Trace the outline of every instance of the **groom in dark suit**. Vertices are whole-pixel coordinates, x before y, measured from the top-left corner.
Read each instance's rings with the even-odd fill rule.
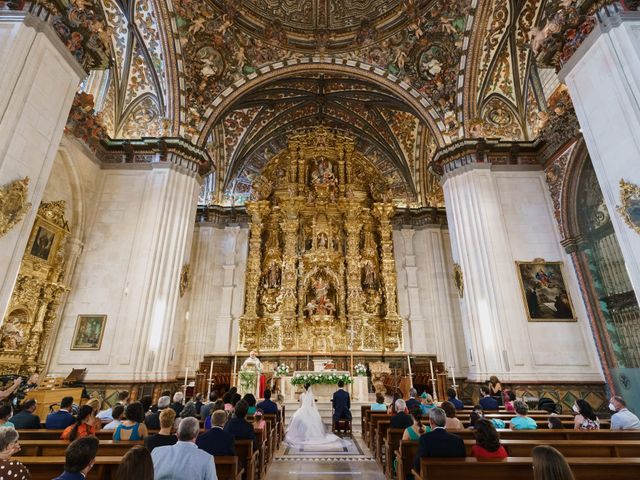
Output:
[[[333,417],[334,422],[338,422],[340,420],[352,420],[352,416],[350,410],[350,398],[349,393],[344,390],[344,383],[341,379],[338,383],[339,389],[334,393],[332,401],[334,410]]]

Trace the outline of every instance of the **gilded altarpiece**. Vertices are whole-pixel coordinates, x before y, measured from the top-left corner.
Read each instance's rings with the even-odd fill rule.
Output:
[[[70,232],[68,225],[64,217],[65,201],[41,203],[22,261],[20,270],[0,332],[0,373],[16,373],[25,375],[42,370],[45,364],[44,354],[46,345],[56,318],[59,305],[67,288],[62,282],[64,270],[64,243]]]
[[[403,350],[402,321],[397,311],[396,272],[393,252],[391,219],[395,209],[388,198],[386,178],[356,149],[354,139],[319,127],[290,137],[286,149],[273,157],[253,185],[254,197],[247,205],[250,222],[249,254],[246,274],[245,311],[240,322],[240,350],[283,351],[305,353],[394,352]]]

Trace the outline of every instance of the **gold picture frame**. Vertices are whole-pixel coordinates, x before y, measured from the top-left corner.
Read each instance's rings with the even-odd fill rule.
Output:
[[[51,202],[53,203],[43,204],[35,220],[25,252],[25,260],[32,265],[41,264],[53,265],[57,263],[57,256],[65,238],[69,233],[69,228],[63,218],[64,214],[64,202]],[[49,217],[45,216],[45,213],[50,213]]]
[[[628,226],[637,233],[640,234],[640,186],[627,182],[623,178],[620,181],[620,195],[621,205],[616,207],[618,212]]]
[[[107,317],[107,315],[78,315],[70,350],[100,350],[104,334]]]
[[[564,263],[559,261],[549,262],[539,258],[529,262],[515,262],[525,309],[529,322],[573,322],[577,321],[574,308],[566,285],[564,273]]]

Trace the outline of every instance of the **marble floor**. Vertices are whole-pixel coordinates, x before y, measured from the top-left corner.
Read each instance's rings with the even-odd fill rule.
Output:
[[[325,453],[321,447],[317,449],[307,449],[303,452],[292,450],[283,445],[276,455],[266,475],[266,480],[293,479],[309,479],[313,478],[332,479],[348,479],[352,478],[372,480],[384,480],[384,475],[382,469],[373,458],[371,453],[364,443],[359,433],[355,433],[353,439],[344,438],[344,448],[327,448]],[[354,445],[346,446],[353,441]]]

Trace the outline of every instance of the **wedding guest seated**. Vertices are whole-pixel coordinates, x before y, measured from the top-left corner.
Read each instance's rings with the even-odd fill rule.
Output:
[[[502,400],[502,388],[501,383],[496,375],[490,377],[488,384],[491,396],[500,404]]]
[[[141,398],[140,403],[142,404],[143,412],[146,415],[150,410],[152,403],[152,399],[151,395],[145,395]]]
[[[34,414],[36,407],[36,400],[30,399],[23,403],[23,409],[18,413],[12,417],[11,422],[14,426],[15,429],[37,429],[41,428],[41,422],[39,417]]]
[[[479,402],[483,410],[498,410],[499,405],[497,400],[491,396],[491,393],[488,387],[483,386],[481,389],[481,398]]]
[[[216,393],[214,392],[209,395],[209,401],[206,403],[204,403],[200,411],[200,418],[204,420],[205,419],[210,416],[213,411],[214,411],[212,408],[214,403],[217,401],[218,397]]]
[[[395,414],[397,413],[395,409],[396,402],[398,399],[402,399],[402,395],[397,392],[393,394],[391,403],[389,405],[387,413],[390,414]]]
[[[184,407],[183,403],[184,399],[184,394],[181,392],[176,392],[173,397],[173,404],[172,402],[171,407],[175,412],[178,417],[181,413]]]
[[[75,423],[75,419],[71,413],[73,405],[73,397],[68,396],[61,399],[59,410],[48,415],[47,415],[45,423],[45,428],[50,429],[64,429]]]
[[[80,409],[73,425],[68,426],[62,433],[60,438],[63,440],[70,440],[72,441],[78,438],[95,435],[96,430],[95,425],[95,418],[93,415],[93,408],[88,405],[83,405]]]
[[[479,420],[484,418],[482,410],[475,410],[470,413],[469,418],[469,427],[467,427],[471,430],[475,430],[475,425]]]
[[[211,411],[214,412],[220,410],[225,411],[226,414],[228,419],[230,415],[230,412],[225,410],[223,400],[219,399],[212,405]],[[212,428],[212,418],[210,414],[205,420],[204,425],[205,432]]]
[[[460,410],[464,409],[464,403],[460,400],[457,397],[457,391],[452,387],[450,387],[447,391],[448,402],[449,401],[455,406],[456,410]]]
[[[14,428],[6,427],[0,429],[0,478],[10,480],[30,480],[31,478],[29,471],[23,464],[16,460],[10,459],[13,455],[20,451],[21,448],[18,442],[19,438],[18,432]]]
[[[0,427],[10,427],[15,428],[13,423],[9,421],[13,411],[11,405],[2,405],[0,408]]]
[[[431,432],[423,434],[419,440],[418,451],[414,461],[414,469],[420,472],[420,459],[434,457],[438,458],[445,457],[465,457],[466,453],[464,443],[462,439],[456,435],[447,432],[445,427],[446,421],[446,413],[440,408],[434,408],[429,413]]]
[[[212,422],[212,428],[204,434],[200,435],[196,441],[196,445],[201,449],[214,456],[235,456],[234,436],[223,429],[224,425],[227,420],[227,413],[223,410],[216,410],[211,414]]]
[[[197,418],[197,410],[194,402],[192,401],[188,401],[185,405],[180,415],[181,418],[185,418],[190,417]]]
[[[234,406],[240,401],[242,400],[242,398],[240,394],[236,393],[232,395],[232,397],[231,401]]]
[[[169,396],[162,396],[158,399],[157,410],[155,413],[151,413],[145,417],[145,424],[149,430],[158,430],[160,427],[160,422],[159,417],[162,410],[170,407],[171,400]]]
[[[420,436],[431,429],[427,430],[423,424],[422,421],[423,416],[422,411],[419,407],[415,407],[411,413],[413,421],[412,425],[406,428],[403,434],[402,440],[419,440]]]
[[[112,421],[102,427],[103,430],[115,430],[121,423],[124,417],[124,412],[125,408],[122,404],[118,404],[113,407],[111,415],[113,419]]]
[[[119,480],[154,480],[154,468],[150,452],[144,447],[140,445],[136,445],[128,451],[122,458],[119,466],[116,472],[116,478]]]
[[[526,403],[522,401],[515,401],[514,406],[517,416],[512,418],[510,421],[510,429],[515,430],[530,430],[537,429],[537,425],[535,420],[528,416],[528,407]]]
[[[243,440],[256,440],[254,429],[251,423],[247,422],[245,418],[248,410],[248,404],[241,400],[235,405],[235,411],[232,418],[228,419],[224,427],[224,431],[232,435],[234,439]]]
[[[65,452],[65,460],[64,473],[52,480],[85,480],[89,472],[93,467],[99,446],[99,440],[94,436],[86,436],[88,437],[79,438],[71,443],[67,448]]]
[[[163,446],[174,445],[177,441],[177,436],[171,432],[176,417],[174,409],[167,408],[160,411],[160,429],[157,434],[148,436],[145,439],[145,446],[149,451],[153,451],[154,448]]]
[[[541,445],[533,448],[532,455],[533,480],[574,480],[574,476],[569,465],[564,457],[559,451],[552,447],[547,445]]]
[[[93,408],[93,425],[96,431],[101,429],[103,424],[101,420],[96,417],[96,416],[100,410],[101,404],[101,400],[97,398],[91,398],[85,403]]]
[[[226,392],[223,397],[224,407],[225,411],[231,412],[234,410],[234,406],[232,403],[233,394],[230,392]]]
[[[406,402],[406,408],[410,411],[412,411],[414,407],[415,407],[419,406],[421,402],[417,399],[416,398],[418,394],[417,395],[417,391],[414,387],[409,390],[409,398]]]
[[[421,396],[421,401],[419,405],[424,415],[428,415],[429,411],[437,406],[434,401],[432,396],[431,395],[426,393],[425,391]],[[407,408],[409,408],[408,405]]]
[[[263,417],[264,413],[260,408],[257,408],[255,413],[254,416],[254,430],[257,429],[262,429],[266,428],[266,422]]]
[[[197,415],[200,416],[201,414],[201,410],[204,404],[202,400],[203,400],[203,395],[202,393],[198,393],[195,397],[195,404]]]
[[[508,390],[504,392],[504,402],[505,410],[508,412],[514,412],[515,410],[513,403],[516,399],[516,396],[514,392],[510,390]]]
[[[600,422],[589,403],[582,399],[578,399],[573,406],[573,410],[576,414],[574,421],[574,430],[595,430],[600,429]]]
[[[124,415],[125,419],[116,428],[113,435],[113,441],[137,441],[142,440],[149,434],[146,426],[144,423],[145,418],[143,412],[141,402],[133,402],[126,406]]]
[[[446,417],[446,421],[445,428],[448,430],[463,430],[464,426],[462,422],[456,417],[456,411],[455,407],[451,402],[447,401],[442,403],[441,408],[445,411]]]
[[[217,480],[215,465],[211,454],[197,448],[196,441],[199,431],[199,423],[197,419],[188,417],[181,422],[178,428],[177,435],[178,441],[175,445],[158,447],[153,450],[152,457],[154,468],[154,480],[192,479],[205,480]]]
[[[125,406],[129,397],[129,392],[125,390],[118,393],[117,398],[116,404],[111,408],[106,409],[99,412],[96,416],[96,418],[100,419],[103,423],[107,423],[115,419],[113,416],[112,411],[115,406],[120,405]]]
[[[548,419],[548,428],[551,429],[564,429],[564,425],[562,421],[557,415],[558,414],[551,414]]]
[[[253,416],[256,410],[256,403],[257,403],[256,399],[254,395],[250,393],[246,393],[243,399],[248,405],[248,410],[247,414],[251,416]]]
[[[159,398],[166,397],[170,398],[171,400],[171,391],[169,390],[163,390]],[[157,413],[160,409],[158,404],[151,406],[149,412],[148,411],[149,414],[153,413]]]
[[[376,402],[372,404],[371,405],[371,411],[374,412],[385,412],[387,411],[387,407],[385,403],[385,399],[384,394],[383,394],[379,392],[377,393],[376,394]]]
[[[475,422],[474,434],[476,441],[476,445],[473,446],[471,450],[471,456],[478,458],[506,458],[508,455],[505,449],[500,443],[500,437],[492,422],[486,419],[480,419]]]
[[[278,405],[271,400],[272,392],[268,388],[264,392],[264,400],[258,403],[256,407],[261,409],[266,414],[274,414],[279,415]]]
[[[636,430],[640,429],[640,421],[637,416],[627,409],[625,400],[619,396],[613,396],[610,400],[609,409],[615,412],[611,418],[611,430]]]
[[[395,409],[397,413],[391,417],[390,422],[390,428],[398,428],[405,429],[413,425],[414,421],[411,415],[405,414],[406,408],[406,402],[401,398],[395,401]],[[415,407],[419,408],[419,404]]]

